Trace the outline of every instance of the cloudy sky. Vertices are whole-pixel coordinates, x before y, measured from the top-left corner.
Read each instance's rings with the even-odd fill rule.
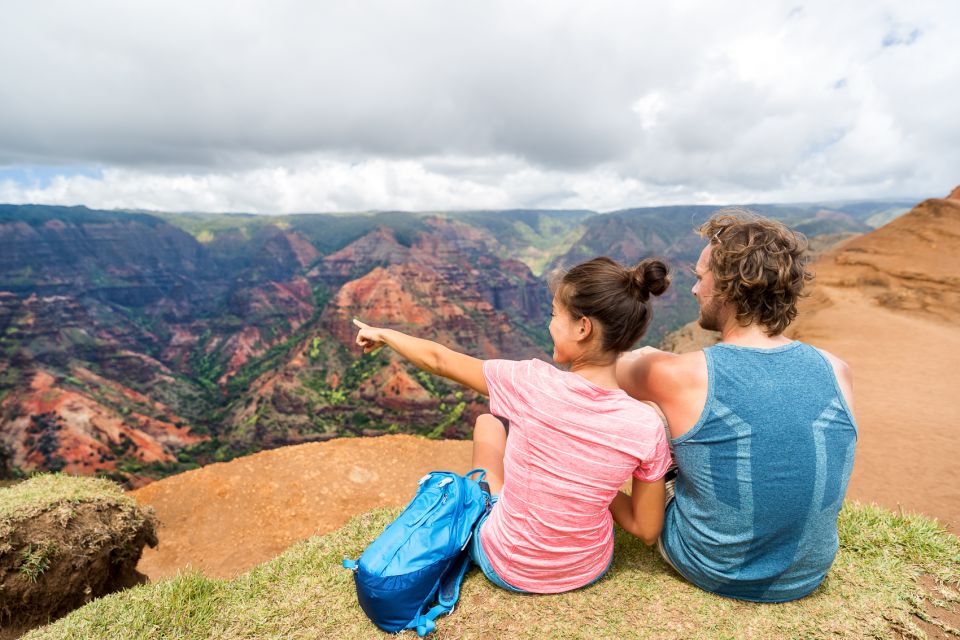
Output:
[[[960,5],[956,0],[735,1],[605,2],[456,0],[360,1],[4,0],[0,34],[0,202],[80,204],[101,208],[261,212],[465,209],[524,207],[609,209],[667,203],[735,203],[945,195],[960,182]]]

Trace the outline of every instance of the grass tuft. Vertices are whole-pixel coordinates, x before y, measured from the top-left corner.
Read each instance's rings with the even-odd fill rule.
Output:
[[[795,602],[777,605],[738,602],[706,593],[679,579],[654,552],[618,529],[614,562],[608,575],[591,587],[556,596],[528,596],[511,594],[492,586],[475,570],[466,578],[457,611],[439,620],[435,638],[541,637],[737,638],[925,637],[915,618],[929,618],[924,605],[932,597],[956,609],[960,582],[960,542],[934,521],[921,516],[895,514],[873,505],[847,504],[840,518],[841,549],[827,580],[811,596]],[[340,530],[298,544],[273,560],[229,581],[213,580],[193,572],[102,598],[25,637],[31,640],[62,638],[374,638],[385,637],[364,616],[357,604],[351,573],[339,567],[342,557],[356,557],[396,515],[398,510],[377,510],[357,517]],[[937,593],[934,597],[921,586],[920,579],[936,581]]]
[[[26,548],[21,550],[21,563],[18,570],[33,582],[49,568],[51,558],[57,553],[57,544],[47,541],[36,545],[29,544]]]

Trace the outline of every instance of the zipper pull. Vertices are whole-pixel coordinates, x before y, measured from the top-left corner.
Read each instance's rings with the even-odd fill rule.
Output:
[[[432,474],[429,473],[425,475],[418,481],[418,486],[423,484],[424,482],[430,478]]]
[[[453,478],[447,477],[443,479],[436,485],[439,487],[443,487],[447,485],[452,483],[454,481]]]

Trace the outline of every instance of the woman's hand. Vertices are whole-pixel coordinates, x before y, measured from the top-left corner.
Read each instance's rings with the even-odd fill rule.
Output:
[[[358,334],[355,343],[363,348],[364,353],[369,353],[385,345],[381,329],[370,326],[354,318],[352,323],[359,328]]]
[[[353,323],[359,330],[355,343],[363,348],[364,353],[369,353],[383,346],[387,346],[419,368],[430,373],[448,378],[471,388],[485,395],[489,394],[483,370],[483,361],[464,354],[453,351],[435,342],[414,337],[392,329],[372,327],[354,318]]]

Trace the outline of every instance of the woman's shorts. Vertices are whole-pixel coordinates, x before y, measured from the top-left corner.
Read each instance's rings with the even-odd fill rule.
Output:
[[[482,526],[492,511],[492,509],[481,517],[475,528],[475,535],[472,537],[469,548],[469,553],[472,560],[482,571],[489,581],[498,586],[509,591],[520,593],[528,593],[509,584],[497,575],[482,547],[480,540],[480,531]],[[495,506],[499,498],[498,494],[492,497],[492,502]]]

